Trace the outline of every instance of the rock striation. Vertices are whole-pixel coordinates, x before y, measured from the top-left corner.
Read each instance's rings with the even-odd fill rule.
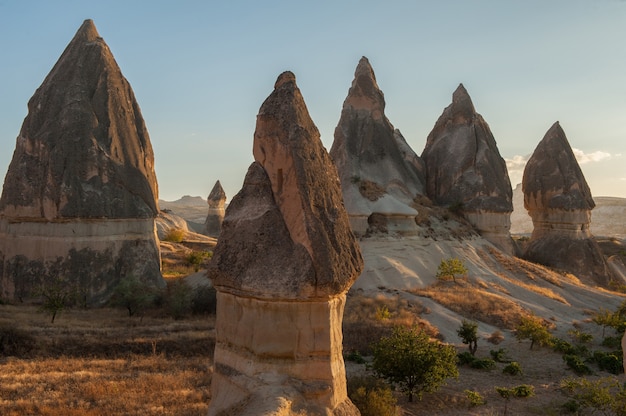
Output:
[[[512,199],[512,190],[505,162],[498,150],[497,145],[488,125],[481,115],[477,113],[471,99],[464,86],[460,84],[453,94],[452,103],[445,108],[428,137],[425,148],[421,156],[426,165],[426,184],[427,194],[436,204],[459,208],[463,214],[485,238],[505,252],[513,254],[514,248],[510,233],[510,215],[513,210]]]
[[[218,179],[207,198],[207,202],[209,206],[208,214],[205,221],[203,234],[211,237],[218,238],[221,231],[221,227],[225,214],[225,209],[226,195]]]
[[[268,415],[320,414],[328,415],[359,415],[358,411],[347,397],[345,371],[342,355],[342,319],[347,291],[362,270],[363,262],[344,207],[336,169],[321,143],[319,133],[312,121],[292,72],[285,72],[278,77],[274,90],[261,106],[257,119],[253,150],[255,160],[249,168],[241,190],[231,201],[226,211],[220,238],[209,266],[209,275],[217,291],[217,307],[215,361],[209,414]]]
[[[341,183],[344,200],[354,232],[358,235],[365,234],[374,221],[389,231],[405,234],[417,233],[415,199],[424,194],[424,181],[425,169],[423,161],[417,156],[407,143],[399,130],[395,129],[384,114],[385,104],[384,95],[378,86],[374,72],[367,58],[363,56],[356,67],[354,79],[344,102],[340,120],[334,134],[334,140],[330,153],[337,167]]]
[[[157,196],[158,192],[152,147],[140,110],[128,81],[124,78],[107,45],[99,35],[92,20],[85,20],[49,74],[28,103],[29,112],[23,123],[5,180],[0,203],[0,296],[7,298],[27,298],[46,281],[62,278],[89,302],[98,303],[105,301],[120,278],[133,274],[151,285],[164,285],[160,272],[160,260],[154,220],[158,212]]]
[[[591,192],[564,132],[557,121],[551,127],[536,148],[524,170],[522,186],[525,207],[533,221],[533,232],[523,256],[531,261],[570,272],[581,278],[603,285],[608,284],[611,274],[601,250],[590,233],[591,212],[595,205]]]

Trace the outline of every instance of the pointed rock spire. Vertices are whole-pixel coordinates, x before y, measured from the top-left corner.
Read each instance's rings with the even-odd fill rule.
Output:
[[[333,145],[330,152],[339,172],[345,204],[351,220],[352,227],[357,234],[364,234],[368,227],[368,218],[373,214],[380,214],[379,219],[392,216],[396,219],[406,219],[393,230],[406,234],[416,230],[414,218],[418,213],[412,206],[415,198],[424,193],[424,166],[422,160],[415,154],[399,131],[395,129],[384,114],[385,104],[384,95],[378,86],[374,72],[367,58],[363,57],[359,62],[355,71],[355,76],[344,103],[340,120],[335,130]]]
[[[249,168],[242,188],[229,204],[208,272],[217,291],[215,366],[209,415],[219,415],[234,412],[244,415],[293,413],[288,409],[296,409],[304,414],[357,416],[359,412],[347,397],[341,339],[342,317],[347,291],[362,270],[363,262],[358,245],[350,229],[347,214],[343,206],[337,171],[321,142],[319,133],[309,115],[293,73],[285,72],[279,76],[273,91],[260,108],[254,137],[253,152],[255,160]]]
[[[0,209],[4,214],[22,217],[65,218],[154,218],[158,211],[158,193],[153,152],[144,121],[130,85],[123,76],[108,47],[97,31],[91,20],[86,19],[53,68],[29,102],[29,111],[18,137],[15,153],[7,174],[0,204]]]
[[[590,210],[595,207],[591,192],[565,134],[558,121],[552,125],[536,148],[525,168],[523,180],[524,204],[528,210],[540,209]]]
[[[207,202],[210,207],[214,207],[221,206],[223,207],[226,200],[226,195],[223,189],[219,180],[217,180],[207,198]]]
[[[21,127],[0,199],[0,251],[4,256],[0,281],[1,297],[27,297],[45,281],[64,279],[91,303],[101,303],[107,300],[116,284],[126,276],[134,275],[149,285],[164,285],[160,272],[160,256],[155,234],[155,218],[158,212],[157,198],[158,194],[153,152],[141,112],[130,86],[91,20],[85,20],[28,104],[28,113]],[[28,271],[36,269],[38,277],[34,280]]]
[[[513,247],[509,232],[510,224],[510,214],[513,210],[512,199],[512,190],[505,162],[501,156],[489,127],[481,115],[476,112],[471,99],[464,86],[460,84],[453,94],[452,103],[445,108],[428,137],[422,157],[426,165],[427,189],[428,196],[439,205],[458,206],[462,207],[465,217],[489,240],[507,252],[512,253]]]
[[[218,238],[221,231],[221,227],[225,213],[225,207],[226,195],[218,179],[207,198],[207,202],[209,206],[209,210],[205,222],[203,233],[205,235]]]
[[[591,192],[564,132],[557,121],[548,131],[533,153],[524,170],[522,188],[524,195],[524,205],[532,219],[534,228],[531,238],[525,249],[524,256],[528,260],[570,272],[582,279],[596,284],[605,285],[611,280],[612,274],[597,243],[590,234],[591,211],[595,205]]]

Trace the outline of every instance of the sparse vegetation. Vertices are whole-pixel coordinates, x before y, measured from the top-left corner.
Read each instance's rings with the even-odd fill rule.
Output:
[[[443,280],[451,279],[456,283],[456,275],[466,275],[468,272],[468,270],[464,264],[460,259],[456,258],[450,258],[446,259],[443,259],[439,265],[436,277]]]
[[[353,377],[348,379],[347,386],[348,395],[351,400],[359,410],[362,416],[391,416],[396,415],[400,412],[396,404],[396,400],[389,385],[388,385],[378,378],[369,376],[363,377]]]
[[[193,267],[195,272],[198,272],[212,256],[212,252],[206,251],[193,251],[185,256],[185,259],[188,264]]]
[[[505,401],[504,415],[507,415],[509,399],[514,398],[525,398],[529,397],[534,396],[534,386],[525,384],[517,386],[511,388],[499,387],[494,387],[497,392]]]
[[[597,411],[607,415],[612,414],[620,416],[626,415],[626,393],[625,386],[620,383],[615,377],[607,377],[594,380],[578,377],[580,378],[568,378],[560,381],[560,389],[571,399],[562,406],[567,410],[573,413],[578,413],[588,409],[594,413]]]
[[[179,243],[183,241],[185,234],[184,230],[183,230],[179,228],[171,228],[166,234],[164,238],[164,241],[176,243]]]
[[[506,374],[515,376],[516,375],[520,375],[522,374],[522,370],[521,365],[517,362],[513,361],[503,368],[503,373]]]
[[[482,395],[478,392],[470,390],[465,390],[464,392],[470,404],[470,407],[476,407],[482,405],[484,405],[486,402]]]
[[[418,328],[411,328],[395,327],[391,335],[383,338],[374,345],[374,352],[372,364],[372,368],[377,375],[385,379],[393,385],[399,386],[401,391],[407,396],[409,402],[412,402],[414,394],[421,400],[423,393],[436,391],[449,377],[458,377],[458,370],[456,366],[456,352],[453,346],[445,345],[431,339],[424,331]]]

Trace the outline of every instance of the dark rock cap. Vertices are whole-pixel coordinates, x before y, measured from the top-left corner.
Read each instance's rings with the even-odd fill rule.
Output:
[[[512,212],[512,190],[505,162],[501,156],[489,127],[481,115],[476,112],[471,99],[464,86],[460,84],[453,94],[452,103],[445,108],[428,137],[422,157],[426,165],[427,176],[427,195],[439,205],[463,204],[464,211]]]
[[[261,106],[257,119],[253,150],[255,161],[249,170],[241,190],[229,204],[222,227],[222,232],[211,263],[209,274],[218,289],[234,292],[245,292],[252,296],[267,298],[303,299],[333,297],[346,291],[361,272],[363,264],[359,248],[351,231],[343,202],[336,170],[320,139],[319,133],[309,115],[293,73],[285,72],[278,77],[274,90]]]
[[[425,169],[423,162],[413,151],[399,132],[390,122],[384,114],[385,104],[384,95],[377,83],[374,72],[367,58],[362,56],[355,71],[354,79],[344,102],[340,120],[334,132],[334,140],[330,154],[337,165],[343,187],[358,186],[355,182],[355,178],[374,183],[386,192],[391,191],[400,195],[394,195],[410,202],[418,195],[422,195],[424,191]]]
[[[7,216],[57,218],[154,218],[158,212],[158,194],[153,152],[141,112],[129,83],[123,76],[108,47],[95,28],[93,21],[86,19],[42,84],[28,103],[29,112],[23,123],[5,181],[0,206],[0,210]]]
[[[217,180],[207,198],[207,202],[209,206],[214,207],[219,207],[219,206],[223,207],[226,200],[226,195],[223,189],[219,180]]]
[[[591,192],[564,132],[558,121],[552,125],[536,148],[526,165],[523,176],[524,206],[529,209],[592,210],[595,206]]]

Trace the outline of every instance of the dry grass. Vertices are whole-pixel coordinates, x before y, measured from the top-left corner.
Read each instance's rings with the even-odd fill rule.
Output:
[[[124,317],[124,311],[106,308],[94,310],[71,310],[63,312],[53,326],[34,306],[0,305],[0,328],[12,326],[33,338],[34,344],[18,357],[0,357],[0,415],[22,415],[26,414],[51,415],[206,415],[210,396],[211,365],[214,342],[214,316],[177,321],[154,314],[140,318]]]
[[[371,344],[390,334],[393,326],[418,326],[422,328],[432,337],[438,337],[439,331],[420,315],[430,313],[421,304],[408,301],[399,297],[389,297],[382,294],[374,298],[351,294],[346,303],[343,322],[343,341],[344,351],[348,352],[357,351],[362,354],[369,355],[371,351]]]
[[[500,328],[513,329],[522,316],[528,315],[528,312],[513,301],[506,297],[495,294],[474,285],[470,282],[458,280],[457,283],[437,281],[434,285],[424,288],[409,291],[415,295],[427,297],[466,318],[484,322]]]

